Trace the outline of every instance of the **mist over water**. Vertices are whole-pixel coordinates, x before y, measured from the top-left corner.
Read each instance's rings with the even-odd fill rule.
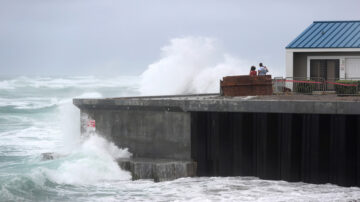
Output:
[[[110,78],[90,76],[76,77],[22,77],[0,78],[0,201],[222,201],[326,201],[360,199],[360,189],[339,187],[334,185],[315,185],[303,183],[290,183],[282,181],[274,181],[260,180],[254,177],[216,177],[184,178],[172,181],[156,183],[149,180],[132,181],[129,173],[120,169],[115,160],[121,157],[125,158],[132,156],[126,148],[119,148],[99,135],[91,132],[85,136],[80,136],[80,111],[72,103],[73,97],[90,98],[117,97],[156,94],[171,94],[217,92],[219,79],[223,76],[227,75],[248,73],[248,65],[241,61],[226,54],[215,39],[199,37],[186,37],[171,40],[169,44],[163,48],[161,58],[149,66],[141,76],[135,77],[126,76]],[[42,161],[41,153],[54,152],[56,158],[52,160]]]

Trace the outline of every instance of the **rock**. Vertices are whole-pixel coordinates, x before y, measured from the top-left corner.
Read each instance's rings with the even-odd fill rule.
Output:
[[[56,159],[57,158],[63,157],[64,155],[59,154],[52,152],[45,152],[47,153],[42,153],[41,156],[43,161]]]

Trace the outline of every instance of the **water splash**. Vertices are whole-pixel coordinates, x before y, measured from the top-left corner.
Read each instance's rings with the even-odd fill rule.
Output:
[[[247,62],[234,57],[223,51],[219,42],[215,38],[201,37],[184,37],[171,39],[169,44],[161,49],[161,57],[159,61],[149,65],[147,69],[141,74],[140,90],[141,94],[146,95],[200,93],[215,93],[219,92],[219,80],[224,76],[231,75],[248,74],[250,66]]]
[[[50,169],[46,167],[41,169],[48,179],[58,184],[82,185],[93,184],[106,181],[128,180],[132,179],[130,173],[125,171],[121,170],[116,161],[116,158],[129,158],[131,155],[127,149],[120,149],[112,143],[97,135],[92,135],[80,145],[80,147],[69,155],[62,159],[58,159],[62,162],[54,169]]]
[[[93,131],[88,134],[84,134],[84,138],[80,134],[80,111],[69,101],[64,103],[59,107],[61,118],[61,124],[65,151],[67,156],[59,166],[55,169],[43,169],[45,174],[54,182],[64,184],[90,184],[106,180],[115,180],[130,179],[130,173],[121,170],[116,161],[117,158],[129,158],[131,155],[127,149],[120,149],[113,143],[108,141]],[[79,98],[102,98],[101,94],[97,92],[89,92],[76,97]]]

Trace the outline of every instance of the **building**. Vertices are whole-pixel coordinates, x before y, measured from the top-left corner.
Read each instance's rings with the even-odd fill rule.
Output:
[[[292,78],[307,79],[322,78],[328,81],[334,81],[340,79],[356,79],[360,80],[360,21],[314,21],[311,25],[290,43],[286,48],[286,76]]]

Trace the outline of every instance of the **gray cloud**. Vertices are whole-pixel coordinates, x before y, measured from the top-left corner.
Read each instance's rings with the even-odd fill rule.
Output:
[[[139,74],[150,64],[159,58],[160,50],[171,38],[185,36],[205,36],[214,37],[223,42],[224,48],[234,56],[256,62],[262,61],[272,68],[275,73],[282,74],[285,65],[284,56],[285,52],[284,47],[295,37],[315,20],[360,20],[358,9],[360,5],[359,0],[329,1],[296,1],[280,0],[276,1],[258,0],[253,1],[227,0],[223,1],[215,0],[176,0],[168,1],[162,0],[142,1],[136,0],[120,1],[103,0],[99,1],[89,0],[31,0],[0,0],[0,74],[19,74],[23,75],[32,74],[54,75],[61,74],[71,75],[106,74]]]

